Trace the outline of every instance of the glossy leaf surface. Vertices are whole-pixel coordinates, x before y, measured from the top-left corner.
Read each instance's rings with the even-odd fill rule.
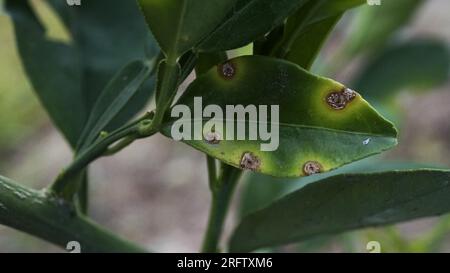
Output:
[[[234,59],[223,65],[216,66],[193,82],[177,104],[187,105],[193,116],[195,110],[194,99],[201,97],[203,105],[219,105],[224,113],[227,105],[258,106],[279,105],[279,123],[271,122],[270,116],[267,120],[271,126],[279,126],[279,148],[274,151],[261,151],[261,144],[266,143],[259,138],[255,140],[237,140],[236,136],[227,137],[226,126],[214,129],[217,134],[227,139],[215,144],[211,144],[204,140],[185,141],[190,145],[233,166],[240,167],[245,154],[251,153],[260,163],[254,170],[266,174],[283,177],[295,177],[305,175],[303,168],[309,162],[320,162],[321,171],[328,171],[390,148],[396,144],[396,131],[392,124],[379,115],[374,109],[355,92],[355,97],[343,109],[337,110],[327,103],[327,98],[332,94],[346,90],[343,85],[332,80],[315,76],[291,63],[277,59],[255,56],[246,56]],[[258,129],[249,129],[251,124],[258,124],[259,128],[265,121],[237,118],[234,125],[245,125],[246,135],[249,136],[249,131],[254,132]],[[223,78],[223,68],[232,66],[234,73],[232,78]],[[180,122],[190,117],[183,117],[176,121],[167,122],[165,133],[170,136],[173,122]]]
[[[360,228],[384,225],[425,217],[440,215],[450,211],[450,171],[418,170],[420,171],[405,171],[370,174],[340,175],[328,178],[316,183],[311,184],[275,202],[271,205],[244,218],[232,236],[230,247],[232,252],[246,252],[255,250],[262,247],[274,246],[301,241],[315,236],[336,233]]]

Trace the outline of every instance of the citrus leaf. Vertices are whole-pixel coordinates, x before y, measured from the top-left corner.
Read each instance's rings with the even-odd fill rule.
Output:
[[[178,58],[194,47],[219,24],[233,6],[236,0],[229,0],[225,1],[221,0],[138,0],[144,15],[149,26],[159,43],[163,51],[172,58]]]
[[[240,198],[240,215],[241,217],[265,207],[281,197],[293,192],[309,184],[317,182],[329,177],[344,174],[376,173],[393,171],[419,169],[447,169],[446,167],[414,162],[392,161],[387,159],[382,156],[374,156],[345,166],[330,172],[312,176],[293,179],[277,178],[256,173],[250,173],[246,176],[243,189]]]
[[[369,100],[375,102],[379,102],[391,98],[399,92],[406,89],[410,90],[419,91],[430,89],[446,82],[450,71],[450,53],[446,43],[436,40],[413,40],[406,43],[396,45],[387,48],[371,60],[362,71],[355,81],[355,86],[363,91],[364,96]]]
[[[49,40],[46,36],[45,30],[34,13],[27,1],[6,1],[6,9],[13,21],[18,50],[21,56],[22,63],[35,92],[54,123],[61,131],[71,145],[75,146],[79,135],[81,134],[88,112],[85,103],[85,97],[82,91],[81,81],[82,77],[82,69],[78,51],[72,46]]]
[[[232,12],[228,16],[224,22],[199,45],[199,50],[204,51],[223,51],[231,49],[235,49],[247,45],[276,27],[282,24],[286,18],[308,1],[308,0],[240,0],[236,4]]]
[[[285,59],[291,62],[295,63],[308,70],[310,69],[320,50],[328,37],[330,33],[341,18],[342,14],[337,16],[328,18],[324,20],[314,24],[310,26],[300,35],[295,40],[292,45],[292,49],[289,51],[285,57]]]
[[[319,6],[313,17],[308,21],[308,25],[310,25],[319,22],[328,18],[333,17],[346,11],[364,4],[367,3],[367,0],[342,0],[338,1],[330,0],[324,0]],[[320,1],[315,1],[318,2]]]
[[[293,15],[288,18],[286,25],[285,32],[282,39],[273,50],[274,55],[288,60],[294,62],[307,69],[311,67],[313,61],[328,35],[343,15],[345,11],[356,7],[366,2],[365,0],[350,0],[338,1],[321,0],[317,1],[310,1]]]
[[[197,61],[195,69],[196,75],[200,75],[208,71],[213,67],[227,60],[227,54],[224,52],[216,52],[214,53],[200,53]]]
[[[90,112],[108,83],[122,68],[134,60],[150,60],[159,54],[159,48],[147,27],[144,19],[140,14],[138,4],[134,1],[112,0],[104,0],[86,1],[75,8],[68,5],[65,1],[55,0],[48,1],[55,9],[66,24],[72,35],[73,41],[77,48],[83,65],[83,74],[82,85],[86,100],[86,106]],[[128,104],[107,127],[110,131],[118,128],[143,109],[148,102],[154,91],[153,81],[147,81]],[[104,11],[107,6],[107,12]]]
[[[117,73],[100,95],[91,113],[79,143],[80,149],[82,149],[88,145],[92,144],[99,135],[101,131],[106,129],[108,125],[123,109],[127,107],[131,100],[136,94],[144,82],[149,78],[150,74],[154,68],[154,63],[145,63],[141,61],[133,61]]]
[[[352,24],[353,24],[354,28],[348,38],[346,39],[348,42],[345,47],[349,56],[359,53],[376,50],[385,44],[393,34],[410,21],[418,9],[425,1],[421,0],[396,0],[394,1],[383,1],[383,5],[373,6],[367,6],[361,9],[357,17]]]
[[[145,58],[144,50],[146,43],[150,53],[156,55],[158,51],[157,47],[148,30],[143,19],[139,14],[137,5],[134,1],[108,0],[89,1],[77,8],[69,7],[65,1],[53,0],[48,1],[61,17],[70,32],[72,40],[70,44],[49,40],[46,36],[46,31],[33,11],[28,1],[9,1],[5,2],[7,10],[13,20],[18,47],[25,70],[35,91],[55,124],[61,131],[73,148],[77,145],[91,111],[100,93],[108,82],[119,69],[132,60]],[[145,89],[141,89],[138,93],[108,126],[109,130],[117,129],[143,108],[152,94],[153,89],[150,81]],[[108,12],[104,12],[104,7],[108,5]]]
[[[337,233],[360,228],[384,225],[425,217],[440,215],[450,211],[450,171],[425,170],[401,171],[371,174],[338,175],[307,186],[293,193],[286,196],[267,207],[244,218],[235,231],[230,242],[230,251],[235,252],[248,252],[263,247],[275,246],[302,241],[316,236]]]
[[[311,162],[319,163],[321,172],[328,171],[388,149],[396,145],[396,131],[392,124],[379,115],[365,100],[355,92],[332,80],[315,76],[296,65],[282,60],[259,56],[244,56],[215,67],[195,80],[180,99],[177,105],[185,105],[192,114],[195,110],[195,102],[201,96],[203,105],[218,105],[224,112],[228,105],[254,106],[267,105],[279,105],[279,122],[268,119],[270,127],[279,126],[279,147],[274,151],[263,151],[261,144],[266,143],[259,138],[255,140],[225,140],[212,144],[204,140],[184,140],[187,144],[231,165],[248,169],[243,162],[246,158],[257,163],[253,170],[266,174],[282,177],[296,177],[308,174],[305,170]],[[326,102],[330,97],[339,96],[348,91],[355,97],[339,111]],[[238,125],[245,125],[246,137],[252,132],[258,132],[250,124],[262,126],[263,121],[241,119],[233,121]],[[175,123],[189,122],[196,123],[191,116],[168,121],[163,132],[170,137]],[[224,138],[227,134],[226,125],[215,129],[215,133]],[[224,77],[223,69],[232,74],[230,78]]]

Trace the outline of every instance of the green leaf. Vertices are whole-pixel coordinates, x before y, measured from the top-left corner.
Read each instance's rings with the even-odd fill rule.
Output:
[[[258,38],[264,35],[274,28],[282,24],[286,18],[307,2],[308,0],[239,0],[234,7],[233,12],[229,14],[225,21],[197,47],[202,51],[223,51],[242,47],[252,42]]]
[[[387,42],[392,35],[407,23],[408,23],[418,9],[425,1],[421,0],[396,0],[394,1],[384,1],[382,5],[376,6],[367,6],[361,10],[353,23],[354,28],[351,32],[350,36],[346,39],[347,43],[345,47],[349,56],[366,51],[376,50]]]
[[[450,211],[450,171],[424,170],[417,171],[406,171],[369,174],[343,175],[328,178],[322,181],[307,186],[279,200],[268,207],[248,216],[241,222],[231,238],[230,247],[231,252],[246,252],[255,250],[262,247],[274,246],[301,241],[315,236],[335,233],[367,227],[385,225],[425,217],[440,215]]]
[[[342,174],[377,173],[382,172],[417,169],[447,169],[446,167],[414,162],[391,161],[380,155],[355,162],[330,172],[312,176],[293,179],[288,179],[276,178],[269,176],[256,173],[251,173],[246,176],[242,193],[240,199],[240,215],[245,216],[250,213],[267,206],[279,198],[295,191],[309,184],[317,182],[326,178]]]
[[[448,49],[446,43],[435,40],[413,40],[406,43],[389,47],[371,60],[360,74],[355,81],[355,85],[359,90],[363,90],[362,94],[371,101],[378,102],[391,98],[399,92],[406,89],[410,90],[419,91],[433,88],[447,81],[450,69],[450,54]]]
[[[71,46],[49,40],[45,35],[45,30],[32,10],[27,1],[6,1],[6,9],[13,20],[18,49],[21,57],[24,68],[37,95],[53,121],[62,132],[72,146],[75,146],[77,140],[83,128],[88,112],[85,103],[85,98],[81,88],[82,71],[81,68],[80,56],[75,48]]]
[[[141,61],[134,61],[122,69],[110,82],[99,97],[91,113],[79,143],[79,150],[81,150],[95,141],[98,137],[101,131],[106,129],[108,125],[123,109],[127,107],[131,100],[136,94],[141,86],[148,78],[154,67],[154,62],[145,63]]]
[[[227,105],[257,105],[279,105],[279,122],[268,119],[271,129],[279,124],[279,148],[271,152],[261,151],[261,144],[265,143],[259,137],[255,140],[225,140],[213,145],[203,140],[185,140],[186,143],[232,166],[241,167],[241,160],[250,153],[259,163],[253,170],[266,174],[282,177],[296,177],[305,175],[302,170],[310,162],[318,162],[321,166],[320,170],[325,172],[396,146],[396,131],[393,125],[380,116],[374,109],[355,92],[349,91],[355,96],[352,101],[341,110],[334,109],[326,101],[330,95],[342,94],[343,90],[347,90],[343,85],[332,80],[313,75],[294,64],[282,60],[259,56],[246,56],[233,59],[223,65],[216,66],[195,80],[177,103],[189,107],[190,113],[194,112],[194,97],[202,97],[203,105],[219,105],[224,112]],[[248,136],[250,130],[256,133],[256,129],[250,129],[250,123],[260,125],[265,122],[237,119],[238,125],[244,125]],[[172,126],[192,118],[183,116],[180,120],[167,122],[163,132],[170,137]],[[227,78],[222,75],[223,68],[232,67],[232,78]],[[214,129],[221,136],[226,136],[226,126]]]
[[[138,0],[140,6],[149,26],[166,55],[177,59],[195,46],[218,25],[234,5],[235,0],[229,0],[225,1],[221,0]]]
[[[285,59],[291,62],[295,63],[308,70],[310,69],[320,50],[328,37],[330,33],[341,18],[342,14],[337,16],[329,18],[314,24],[309,27],[300,35],[293,41],[292,48],[285,57]]]
[[[289,179],[277,178],[257,173],[249,173],[241,182],[244,186],[239,198],[240,201],[239,206],[239,219],[266,206],[286,194],[288,190],[292,185],[291,181],[297,181],[297,179],[293,180]]]
[[[366,0],[342,0],[338,1],[328,0],[317,0],[315,1],[309,1],[305,6],[300,9],[294,14],[288,18],[286,25],[285,34],[284,40],[293,38],[295,39],[308,27],[328,19],[334,17],[341,15],[346,11],[366,3]]]
[[[363,0],[352,0],[336,1],[320,0],[318,1],[310,1],[287,20],[285,31],[282,39],[273,50],[273,55],[294,62],[307,69],[311,67],[312,63],[321,47],[331,31],[342,16],[344,12],[357,6],[361,5],[367,1]]]
[[[102,91],[117,72],[133,60],[151,59],[159,53],[159,48],[147,27],[145,21],[140,14],[138,4],[134,1],[112,0],[104,0],[86,1],[80,6],[75,8],[67,5],[66,1],[52,0],[50,2],[67,24],[68,28],[71,32],[75,44],[79,50],[82,58],[83,68],[83,91],[86,95],[88,109],[92,109]],[[123,119],[128,119],[142,109],[149,99],[152,92],[152,86],[147,84],[147,91],[140,95],[140,99],[136,99],[136,110],[130,114],[123,113]],[[146,59],[145,49],[147,49],[149,55]]]
[[[91,110],[97,100],[100,93],[118,70],[132,60],[145,58],[144,49],[146,44],[150,55],[156,55],[158,50],[134,1],[110,0],[89,1],[77,8],[69,7],[65,1],[51,0],[49,2],[59,14],[71,32],[72,40],[70,45],[51,41],[45,37],[45,31],[27,1],[8,1],[4,2],[14,22],[17,42],[24,67],[31,82],[42,103],[56,125],[68,140],[72,147],[76,146],[85,126]],[[108,126],[108,130],[113,130],[122,125],[143,108],[154,91],[150,80],[133,98],[126,108],[122,110]],[[108,6],[108,12],[103,11]]]
[[[222,63],[228,59],[227,57],[227,53],[223,52],[217,52],[213,53],[200,53],[195,67],[196,75],[200,75],[208,71],[213,67],[218,65],[218,64]]]

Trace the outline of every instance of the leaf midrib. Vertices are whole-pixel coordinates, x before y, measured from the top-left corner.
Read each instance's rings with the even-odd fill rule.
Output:
[[[180,13],[180,20],[178,21],[178,25],[176,30],[175,39],[173,45],[169,51],[168,54],[167,59],[167,63],[173,64],[177,62],[178,57],[178,48],[182,31],[181,30],[183,26],[185,19],[185,15],[187,8],[187,1],[190,1],[188,0],[182,0],[182,7]]]
[[[374,133],[364,132],[350,131],[338,129],[324,127],[309,125],[296,124],[281,122],[279,122],[278,125],[286,127],[303,129],[312,130],[319,130],[352,135],[370,136],[397,139],[397,137],[395,136],[378,134]],[[275,124],[271,122],[264,122],[246,121],[240,120],[220,119],[225,122],[230,121],[228,122],[245,123],[256,123],[260,124],[262,123],[271,124]],[[205,118],[201,119],[188,119],[192,122],[197,121],[208,121],[214,118]],[[172,121],[164,123],[164,127],[170,126],[174,123]],[[181,119],[176,119],[179,120]]]

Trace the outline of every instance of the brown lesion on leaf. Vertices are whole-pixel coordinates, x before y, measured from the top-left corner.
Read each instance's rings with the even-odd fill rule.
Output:
[[[251,152],[247,152],[243,154],[243,155],[240,162],[240,167],[245,170],[258,171],[261,165],[261,162],[259,158],[252,153]]]
[[[353,101],[357,94],[354,90],[348,88],[344,88],[342,91],[338,92],[332,92],[328,94],[326,98],[326,102],[329,106],[335,110],[340,110],[345,109],[348,104]]]
[[[323,171],[323,167],[322,166],[319,162],[315,161],[308,161],[303,165],[302,170],[304,175],[308,176],[320,173]]]
[[[218,72],[221,77],[227,80],[229,80],[233,79],[236,74],[237,69],[235,64],[231,61],[228,61],[219,65],[218,66]]]

